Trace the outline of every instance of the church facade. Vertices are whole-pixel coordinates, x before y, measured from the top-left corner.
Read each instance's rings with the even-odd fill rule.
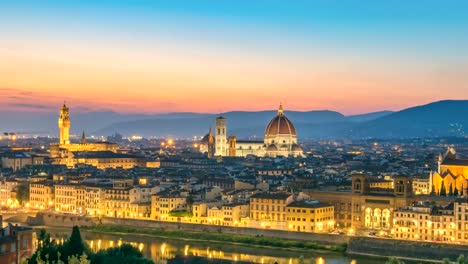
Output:
[[[438,172],[431,172],[430,177],[430,181],[431,193],[440,196],[462,196],[467,195],[468,189],[468,159],[462,159],[458,158],[456,152],[454,148],[448,148],[447,152],[443,155],[439,155],[438,162]]]
[[[297,142],[297,135],[296,130],[292,122],[285,115],[281,104],[276,115],[268,124],[265,129],[263,141],[240,140],[235,136],[228,136],[227,131],[227,119],[223,117],[216,118],[216,122],[215,135],[213,136],[211,131],[204,137],[200,143],[200,151],[208,153],[208,157],[217,156],[244,157],[248,155],[252,155],[261,157],[268,156],[268,157],[289,156],[298,157],[303,156],[303,151]]]

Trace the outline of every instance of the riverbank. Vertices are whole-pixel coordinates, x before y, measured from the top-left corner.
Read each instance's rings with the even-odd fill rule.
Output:
[[[170,239],[189,241],[215,243],[250,246],[269,248],[278,248],[299,251],[305,251],[312,250],[320,252],[324,252],[345,253],[347,247],[346,243],[339,245],[333,245],[321,244],[314,242],[309,242],[297,240],[287,240],[278,238],[259,236],[236,235],[232,234],[199,232],[174,230],[170,230],[159,228],[152,228],[106,225],[99,225],[92,227],[82,227],[83,230],[94,232],[107,234],[122,235],[128,234],[146,236],[157,238]]]
[[[238,263],[240,260],[248,263],[261,263],[296,264],[301,263],[300,260],[304,259],[306,263],[323,263],[346,264],[352,263],[359,264],[382,264],[386,259],[367,257],[350,257],[345,254],[330,251],[303,249],[296,249],[292,248],[286,249],[275,247],[250,245],[231,243],[216,242],[189,240],[182,238],[177,239],[157,237],[132,233],[112,233],[96,232],[80,228],[83,240],[87,242],[91,250],[95,251],[101,249],[106,249],[123,243],[127,243],[139,248],[144,255],[149,258],[154,260],[156,264],[167,264],[167,260],[180,256],[196,256],[207,260],[222,259]],[[48,227],[36,226],[36,231],[44,227],[53,239],[66,239],[70,234],[70,228],[56,227]]]

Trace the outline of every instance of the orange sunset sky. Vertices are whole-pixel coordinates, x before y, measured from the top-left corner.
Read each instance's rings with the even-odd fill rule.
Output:
[[[450,6],[442,10],[430,5],[424,12],[448,12],[446,17],[416,17],[408,20],[405,10],[388,11],[388,7],[370,5],[370,10],[354,10],[341,16],[340,9],[331,9],[319,0],[313,8],[304,3],[286,8],[276,1],[266,7],[263,1],[256,2],[259,8],[246,12],[242,1],[227,8],[207,1],[206,6],[194,6],[188,9],[175,4],[158,5],[151,2],[134,7],[106,2],[99,4],[88,1],[77,4],[46,1],[39,6],[32,1],[29,6],[0,3],[0,22],[6,29],[0,38],[0,110],[29,111],[56,111],[63,100],[79,111],[110,110],[126,113],[193,112],[221,112],[233,110],[256,110],[275,109],[281,101],[287,109],[301,111],[322,109],[337,110],[347,115],[382,110],[395,110],[444,99],[468,99],[468,62],[467,19],[455,12],[460,7]],[[408,13],[422,7],[408,6]],[[311,8],[310,14],[302,11],[306,6]]]

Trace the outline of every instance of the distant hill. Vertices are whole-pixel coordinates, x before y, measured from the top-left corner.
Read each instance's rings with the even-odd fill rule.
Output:
[[[162,136],[188,137],[205,135],[210,127],[215,128],[215,118],[220,115],[208,114],[193,114],[177,118],[162,118],[158,116],[147,119],[115,123],[101,129],[95,132],[97,134],[111,134],[117,132],[127,135]],[[276,111],[260,111],[256,112],[234,111],[219,114],[227,119],[228,133],[231,135],[235,135],[241,138],[263,138],[264,129],[270,120],[276,115]],[[330,124],[334,123],[347,122],[345,116],[337,112],[329,111],[310,111],[306,112],[286,111],[286,115],[296,124]]]
[[[395,112],[392,111],[380,111],[376,112],[370,112],[372,113],[353,115],[347,116],[347,119],[352,122],[365,122],[377,119],[391,114]]]
[[[349,133],[350,136],[357,137],[375,137],[384,138],[407,137],[429,137],[452,136],[462,136],[466,135],[466,130],[468,126],[468,100],[445,100],[406,109],[366,122],[356,125]]]
[[[344,136],[354,138],[376,138],[458,136],[466,135],[465,129],[468,125],[468,100],[461,100],[457,101],[447,100],[409,108],[398,112],[382,111],[358,115],[346,116],[338,112],[326,110],[301,112],[297,111],[285,111],[286,114],[296,126],[299,138],[339,138]],[[203,136],[210,127],[214,128],[217,114],[201,113],[194,113],[138,114],[132,114],[126,115],[113,112],[102,112],[74,113],[71,108],[72,132],[79,136],[84,129],[87,134],[101,135],[106,136],[117,132],[127,136],[134,135],[162,137],[170,136],[177,137]],[[33,132],[53,135],[57,135],[57,114],[49,114],[17,112],[0,112],[0,132]],[[275,115],[277,111],[258,111],[254,112],[238,111],[233,111],[220,114],[227,118],[228,133],[243,139],[249,138],[263,139],[264,128]]]

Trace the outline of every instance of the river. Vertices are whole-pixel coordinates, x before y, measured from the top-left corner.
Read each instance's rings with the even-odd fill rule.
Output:
[[[151,259],[157,264],[165,264],[170,259],[177,255],[188,256],[192,255],[209,258],[259,263],[298,264],[302,257],[305,263],[324,264],[380,264],[385,261],[381,259],[353,258],[336,253],[330,252],[325,253],[310,251],[291,251],[293,250],[263,248],[223,244],[219,243],[186,241],[171,239],[161,239],[129,234],[124,236],[98,233],[82,230],[82,237],[88,244],[90,248],[94,251],[120,245],[124,243],[129,243],[136,247],[147,257]],[[52,237],[61,241],[70,235],[72,229],[62,228],[53,228],[47,227],[46,230],[50,233]]]

